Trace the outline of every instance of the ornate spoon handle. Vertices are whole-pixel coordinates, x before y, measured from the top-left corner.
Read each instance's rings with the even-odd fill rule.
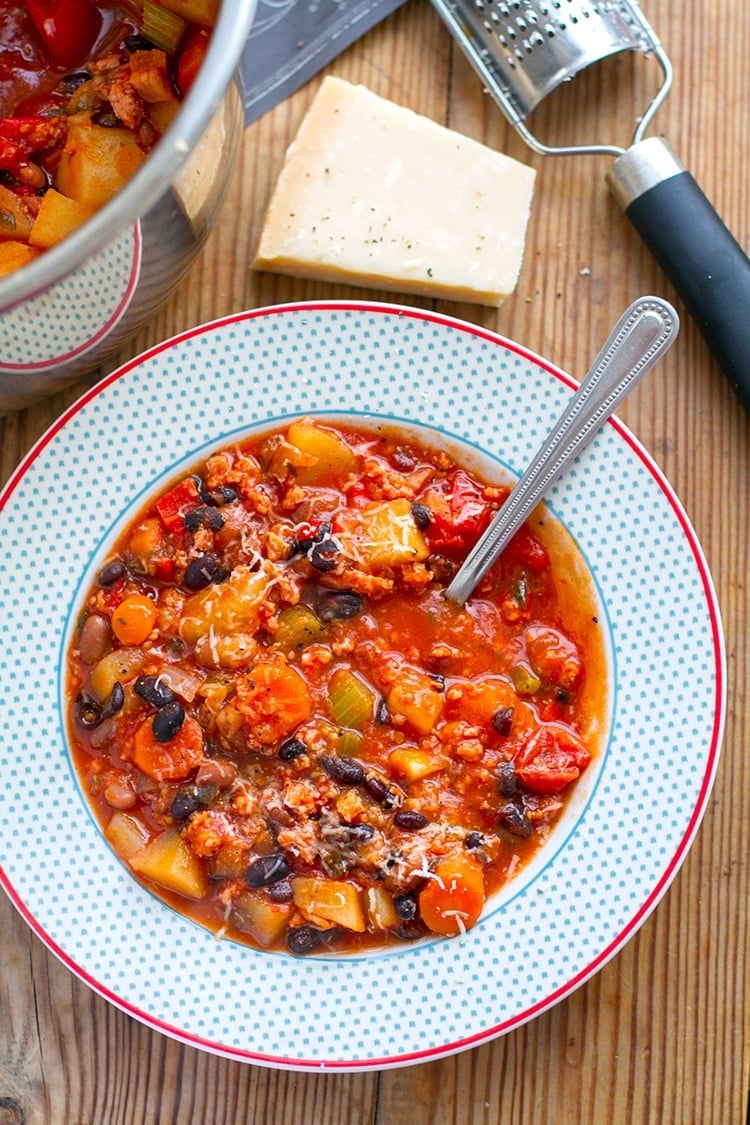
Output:
[[[590,370],[487,530],[474,547],[446,590],[445,597],[462,605],[499,556],[513,535],[573,459],[585,448],[626,395],[673,344],[680,327],[676,311],[664,300],[650,296],[640,298],[629,307],[617,323]]]

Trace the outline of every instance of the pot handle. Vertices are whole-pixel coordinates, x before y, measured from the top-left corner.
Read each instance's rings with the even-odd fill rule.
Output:
[[[615,162],[608,175],[609,186],[631,222],[679,294],[699,328],[725,376],[746,410],[750,413],[750,260],[718,215],[692,176],[683,167],[666,142],[660,138],[650,138],[631,147]]]

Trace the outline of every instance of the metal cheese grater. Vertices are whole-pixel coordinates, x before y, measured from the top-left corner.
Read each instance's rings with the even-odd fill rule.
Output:
[[[673,74],[668,56],[634,0],[431,0],[502,112],[532,149],[544,155],[607,154],[617,157],[606,178],[613,193],[681,296],[743,404],[750,411],[750,261],[665,140],[658,137],[644,138],[652,119],[670,90]],[[658,91],[637,124],[628,150],[609,143],[552,147],[538,141],[524,121],[547,95],[590,65],[627,50],[655,56],[663,77]]]

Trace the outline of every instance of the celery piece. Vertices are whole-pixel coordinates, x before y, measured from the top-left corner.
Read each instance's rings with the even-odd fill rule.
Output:
[[[177,49],[186,27],[185,20],[170,10],[150,0],[146,0],[143,10],[142,32],[145,37],[157,47],[171,54]]]
[[[279,626],[274,636],[275,643],[286,650],[301,649],[307,645],[324,639],[326,635],[326,627],[309,607],[301,604],[284,608],[279,615]]]
[[[374,696],[372,691],[354,672],[347,668],[339,668],[332,675],[328,689],[331,713],[335,721],[342,726],[359,730],[373,714]]]
[[[518,664],[511,669],[511,676],[515,688],[519,695],[534,695],[541,687],[541,680],[533,671],[530,667],[524,664]]]
[[[362,745],[363,737],[360,732],[350,729],[340,729],[336,749],[339,755],[345,757],[352,757],[358,754]]]

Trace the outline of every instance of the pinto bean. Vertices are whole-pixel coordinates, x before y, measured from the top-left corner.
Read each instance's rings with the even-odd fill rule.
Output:
[[[237,767],[235,763],[225,758],[207,758],[199,765],[194,782],[199,786],[215,785],[221,789],[229,787],[235,779],[237,774]]]
[[[94,665],[110,651],[112,643],[112,635],[109,623],[105,617],[97,613],[93,613],[87,617],[80,632],[78,646],[82,662],[88,666]]]

